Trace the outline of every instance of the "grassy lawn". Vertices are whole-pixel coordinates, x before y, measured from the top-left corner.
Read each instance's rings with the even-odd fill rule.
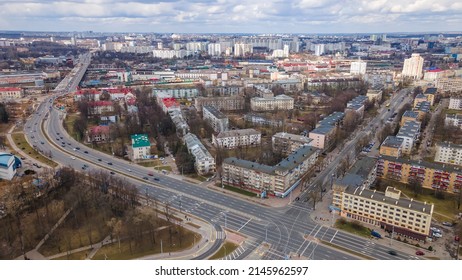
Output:
[[[163,253],[170,252],[181,251],[190,248],[194,243],[199,241],[201,237],[196,237],[194,241],[194,233],[186,229],[182,229],[181,246],[179,240],[179,233],[173,234],[172,244],[169,243],[169,233],[168,229],[164,229],[155,233],[155,243],[152,242],[149,234],[145,234],[137,239],[130,242],[127,238],[122,240],[119,248],[118,242],[103,246],[96,254],[93,259],[102,260],[106,259],[111,260],[125,260],[137,258],[148,255],[157,254],[161,253],[161,239],[162,241],[162,249]]]
[[[69,135],[76,140],[79,141],[76,137],[76,134],[75,134],[73,125],[76,120],[77,118],[78,120],[79,115],[75,113],[71,114],[67,114],[65,119],[64,121],[65,127]]]
[[[205,182],[207,179],[207,177],[204,177],[200,175],[194,173],[192,174],[186,174],[184,175],[190,178],[198,180],[202,182]]]
[[[12,138],[17,147],[23,151],[25,153],[37,160],[43,163],[52,167],[56,167],[57,163],[43,156],[37,151],[30,146],[28,142],[27,142],[23,133],[14,133],[16,134],[12,134]]]
[[[231,242],[225,241],[225,242],[217,252],[212,256],[208,259],[213,260],[220,259],[225,257],[234,251],[238,246],[238,245]]]
[[[371,230],[363,226],[358,223],[349,222],[343,219],[338,219],[334,225],[335,227],[348,232],[364,237],[369,238],[371,237]]]
[[[68,255],[61,257],[52,259],[55,260],[85,260],[87,256],[92,250],[90,248],[89,250],[85,250]]]
[[[227,185],[224,184],[224,189],[238,193],[251,197],[256,197],[257,195],[257,194],[246,190],[234,187]],[[216,187],[221,188],[221,184],[216,184]]]

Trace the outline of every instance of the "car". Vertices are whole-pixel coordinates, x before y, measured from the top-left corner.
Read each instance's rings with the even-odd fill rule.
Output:
[[[43,146],[44,142],[43,141],[40,142]]]
[[[397,256],[397,252],[393,250],[389,250],[388,253],[389,254],[395,256]]]
[[[61,145],[61,147],[65,148],[66,146],[65,145]]]
[[[163,161],[164,159],[164,157],[161,157],[160,160]]]
[[[88,154],[88,151],[84,151],[85,154]]]
[[[443,222],[442,225],[450,227],[454,226],[453,225],[453,223],[451,222]]]
[[[116,173],[112,171],[111,170],[110,174],[113,175]]]
[[[295,201],[299,201],[300,199],[300,197],[296,197]]]
[[[67,144],[70,145],[72,144],[68,142]]]
[[[454,238],[454,241],[459,242],[460,240],[460,238],[457,234]]]
[[[160,181],[160,179],[156,177],[153,179],[156,181]]]
[[[82,170],[86,170],[86,167],[84,166],[82,166]]]
[[[55,134],[60,135],[60,133],[58,132]]]
[[[74,148],[72,149],[75,151],[78,149]]]
[[[148,173],[149,176],[154,176],[153,173]]]
[[[145,176],[145,177],[142,178],[145,180],[149,180],[149,178]]]
[[[102,160],[103,159],[99,159],[97,160],[101,162]]]
[[[416,250],[416,255],[421,256],[425,255],[425,253],[419,250],[417,252]]]
[[[430,230],[437,233],[441,233],[441,230],[435,227],[430,227]]]
[[[131,169],[127,169],[128,172],[131,172]]]
[[[77,150],[80,150],[80,147],[76,147]]]
[[[107,164],[109,165],[113,165],[112,162],[108,162]]]
[[[63,143],[61,144],[65,146],[65,142],[61,142]]]
[[[63,139],[62,135],[60,138],[61,139]]]
[[[73,155],[71,158],[71,159],[75,160],[76,159]]]
[[[444,236],[440,233],[434,232],[433,235],[433,237],[441,238]]]

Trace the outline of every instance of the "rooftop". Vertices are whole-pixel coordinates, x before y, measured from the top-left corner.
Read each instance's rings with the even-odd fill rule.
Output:
[[[425,101],[417,103],[415,107],[414,106],[414,111],[421,111],[426,112],[426,113],[430,111],[430,103],[428,101]]]
[[[187,133],[183,138],[184,141],[190,153],[194,156],[196,160],[213,160],[213,158],[209,152],[201,142],[196,135],[191,133]]]
[[[377,192],[376,190],[362,189],[360,187],[356,187],[350,186],[345,191],[345,193],[362,197],[364,198],[391,205],[396,205],[400,207],[427,214],[432,214],[433,210],[433,204],[427,204],[426,202],[422,202],[411,199],[408,199],[401,196],[399,199],[395,199],[389,196],[382,192]],[[390,191],[389,188],[388,186],[387,191]]]
[[[406,117],[413,118],[417,119],[418,115],[418,112],[414,111],[407,110],[409,111],[405,111],[403,115],[403,117]]]
[[[311,133],[325,135],[330,133],[335,127],[331,125],[321,125],[309,132]]]
[[[394,136],[388,136],[381,145],[381,146],[385,147],[396,148],[402,147],[401,146],[404,140],[401,138]]]
[[[445,148],[460,149],[462,149],[462,145],[455,144],[451,143],[444,142],[441,142],[436,144],[436,146],[442,147]]]
[[[426,99],[426,96],[423,94],[417,94],[415,98],[416,99]]]
[[[450,172],[454,172],[462,175],[462,167],[453,166],[444,164],[434,163],[429,162],[425,161],[419,161],[411,160],[403,158],[399,158],[382,155],[378,157],[379,161],[381,159],[386,160],[392,162],[396,162],[404,164],[408,164],[414,166],[419,166],[424,168],[428,168],[443,171]]]
[[[345,113],[343,112],[333,112],[333,113],[326,117],[322,120],[318,122],[319,126],[325,125],[329,125],[332,126],[339,122],[340,121],[345,117]]]
[[[436,94],[437,92],[437,88],[427,88],[424,93],[425,94]]]
[[[261,101],[268,101],[285,100],[294,100],[293,98],[284,94],[283,94],[272,97],[267,98],[259,97],[253,97],[252,100]]]
[[[281,132],[274,134],[273,138],[279,138],[286,139],[298,142],[306,143],[307,144],[314,140],[305,136],[294,134],[282,132]]]
[[[162,101],[165,107],[169,108],[172,107],[179,107],[179,104],[175,98],[163,98]]]
[[[150,146],[150,142],[147,134],[133,134],[135,135],[131,135],[132,145],[133,148],[145,147],[149,147]]]
[[[225,115],[217,109],[215,107],[211,106],[203,106],[203,110],[206,111],[207,111],[212,114],[215,118],[220,119],[227,119],[227,116]]]
[[[262,133],[254,129],[237,129],[239,130],[234,130],[224,131],[220,132],[217,136],[217,138],[235,137],[240,136],[255,135],[259,135]]]

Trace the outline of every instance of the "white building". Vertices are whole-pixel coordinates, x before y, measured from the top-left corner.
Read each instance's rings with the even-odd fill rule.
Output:
[[[131,135],[131,139],[132,143],[129,150],[129,156],[132,161],[141,159],[146,158],[150,155],[150,150],[151,144],[150,142],[147,134],[133,134],[135,135]]]
[[[303,176],[309,169],[313,167],[316,162],[319,152],[315,147],[303,146],[276,165],[272,166],[265,165],[250,161],[239,159],[233,157],[224,159],[222,167],[222,183],[228,185],[248,190],[263,195],[273,195],[279,197],[286,197],[294,188],[298,186]]]
[[[238,43],[234,45],[234,56],[237,57],[241,57],[247,55],[245,54],[253,53],[253,48],[252,44],[250,44]]]
[[[229,123],[229,119],[224,114],[214,107],[210,106],[203,106],[203,119],[205,120],[211,125],[215,132],[219,133],[223,131],[227,131],[228,129]]]
[[[153,56],[159,58],[166,59],[179,58],[183,58],[191,54],[193,54],[189,51],[185,50],[172,50],[166,49],[168,50],[153,50]]]
[[[445,123],[445,125],[449,125],[456,126],[462,128],[462,114],[446,114]]]
[[[220,56],[222,52],[221,49],[221,44],[219,43],[210,43],[207,48],[208,48],[208,55],[213,56]]]
[[[450,98],[449,107],[447,108],[457,110],[462,110],[462,98],[460,97],[452,97]]]
[[[11,87],[7,87],[5,88],[0,88],[0,99],[19,99],[23,97],[24,95],[23,91],[21,88]]]
[[[320,56],[324,54],[325,52],[325,45],[323,44],[316,44],[315,47],[315,54],[316,56]]]
[[[10,154],[4,153],[0,153],[0,179],[9,180],[13,178],[16,173],[16,168],[17,168],[15,156]]]
[[[250,104],[251,102],[251,110],[254,111],[263,111],[286,110],[293,110],[294,106],[294,100],[292,97],[282,94],[277,96],[268,98],[256,97],[252,98]]]
[[[403,69],[401,74],[405,77],[410,77],[414,79],[421,79],[422,75],[424,60],[420,55],[421,54],[414,54],[416,53],[412,54],[411,58],[405,59]]]
[[[360,61],[355,61],[351,62],[350,69],[350,74],[359,75],[364,75],[366,72],[367,62],[359,60]]]
[[[433,159],[437,162],[447,163],[457,165],[462,165],[462,145],[451,144],[445,143],[438,143],[436,146],[436,150],[435,159]]]
[[[279,132],[272,136],[272,148],[274,152],[278,152],[284,155],[288,155],[294,152],[303,146],[311,146],[311,142],[314,140],[305,136],[294,134],[287,133],[283,132]]]
[[[217,136],[213,135],[212,141],[214,145],[222,148],[231,149],[244,146],[255,146],[260,145],[261,141],[261,133],[253,129],[241,129],[239,130],[231,130],[220,132]]]
[[[195,166],[196,172],[200,175],[205,175],[210,173],[214,173],[216,170],[216,165],[215,160],[197,137],[197,136],[191,133],[187,133],[183,138],[183,142],[184,141],[188,149],[189,153],[193,155],[195,159]]]
[[[406,121],[402,127],[400,129],[396,137],[401,138],[403,139],[402,150],[403,154],[410,154],[414,146],[415,142],[418,138],[420,134],[420,132],[421,122],[415,121]]]

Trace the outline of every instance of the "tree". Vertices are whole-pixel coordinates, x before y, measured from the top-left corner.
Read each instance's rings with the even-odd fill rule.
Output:
[[[412,191],[414,195],[414,198],[417,198],[420,193],[421,195],[422,191],[422,183],[418,180],[415,178],[411,178],[408,182],[409,187]]]
[[[9,115],[6,109],[6,108],[5,104],[1,103],[0,104],[0,123],[8,123],[9,119]]]
[[[321,195],[320,194],[319,190],[318,189],[314,189],[314,190],[310,192],[308,197],[312,200],[313,206],[313,210],[316,210],[316,205],[319,200]]]

